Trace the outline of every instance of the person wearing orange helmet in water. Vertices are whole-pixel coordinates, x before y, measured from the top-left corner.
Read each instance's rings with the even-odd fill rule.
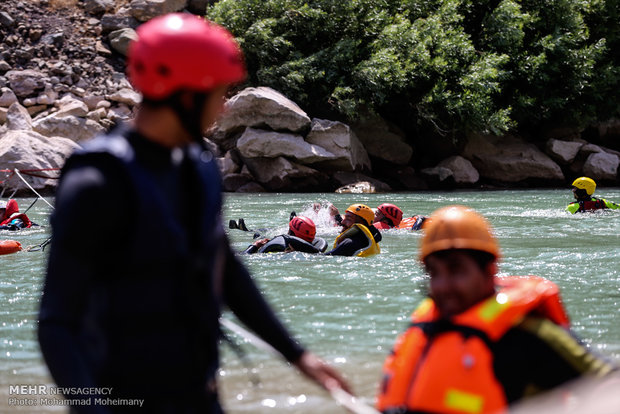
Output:
[[[596,189],[596,185],[595,181],[588,177],[579,177],[572,182],[572,191],[576,201],[569,204],[565,210],[573,214],[580,212],[595,211],[605,209],[620,209],[620,205],[605,199],[594,197],[593,195]]]
[[[98,401],[140,401],[144,412],[174,413],[222,413],[217,390],[220,330],[219,319],[225,305],[246,325],[309,378],[326,389],[349,388],[338,372],[299,344],[284,327],[229,244],[222,225],[221,179],[216,161],[206,147],[202,133],[211,126],[221,110],[228,86],[244,80],[246,74],[241,51],[230,33],[222,27],[190,14],[175,13],[153,18],[137,29],[138,39],[130,45],[128,56],[128,78],[144,98],[131,125],[123,125],[89,142],[67,160],[56,191],[56,206],[51,218],[53,236],[39,315],[38,333],[41,350],[54,381],[64,390],[83,390],[78,394],[66,394],[72,412],[125,412],[131,407],[102,405]],[[93,221],[91,217],[107,217]]]
[[[362,204],[353,204],[346,209],[345,214],[340,223],[342,227],[342,232],[337,236],[332,249],[325,255],[342,256],[353,256],[368,257],[380,253],[380,248],[378,244],[382,238],[380,232],[372,224],[374,220],[374,213],[372,209],[366,205]],[[330,210],[335,210],[336,214],[338,210],[335,206],[330,206]]]
[[[436,211],[430,216],[420,247],[419,257],[429,276],[429,295],[412,314],[409,327],[398,339],[392,352],[385,362],[382,380],[376,406],[382,413],[503,413],[509,405],[535,392],[549,389],[584,375],[602,376],[617,368],[595,355],[569,331],[569,319],[563,307],[557,285],[550,281],[536,276],[497,277],[500,248],[486,219],[476,212],[464,206],[447,206]]]
[[[277,236],[271,239],[267,238],[263,238],[255,241],[242,252],[242,254],[287,252],[298,251],[306,253],[320,253],[326,250],[327,244],[324,239],[316,236],[316,228],[315,224],[310,218],[302,216],[294,216],[289,223],[289,230],[287,234]]]

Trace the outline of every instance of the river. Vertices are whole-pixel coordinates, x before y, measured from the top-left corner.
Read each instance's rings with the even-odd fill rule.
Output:
[[[501,275],[539,275],[556,282],[560,287],[575,333],[595,351],[620,364],[620,325],[617,318],[620,305],[620,211],[573,215],[563,212],[572,195],[569,188],[510,191],[466,191],[377,194],[225,194],[224,222],[235,250],[242,251],[252,240],[253,233],[228,229],[228,220],[244,218],[246,225],[268,237],[286,232],[290,211],[309,212],[312,201],[333,203],[343,212],[349,204],[360,202],[375,207],[385,201],[402,207],[406,217],[417,214],[428,215],[438,207],[451,204],[464,204],[476,209],[491,221],[502,248]],[[259,286],[283,321],[303,344],[343,372],[362,402],[372,404],[381,375],[381,366],[396,337],[406,326],[411,311],[425,294],[427,281],[417,259],[417,249],[422,233],[403,230],[383,232],[380,255],[370,258],[321,257],[300,253],[244,256],[242,260],[247,264]],[[17,384],[52,384],[40,354],[35,334],[36,318],[47,252],[22,252],[0,257],[3,269],[0,285],[0,411],[51,412],[62,410],[59,406],[17,407],[8,405],[10,386]],[[344,413],[330,397],[277,358],[231,334],[231,338],[243,346],[247,360],[246,364],[224,343],[220,377],[221,399],[228,413]],[[48,216],[52,208],[39,199],[27,214],[44,227],[18,232],[1,231],[0,239],[16,239],[25,246],[41,244],[49,235]],[[323,214],[317,217],[318,234],[331,244],[338,233],[337,228],[329,227]],[[600,195],[613,201],[620,202],[620,189],[600,188]],[[35,198],[20,198],[19,203],[23,211]],[[225,317],[235,321],[232,315],[225,313]]]

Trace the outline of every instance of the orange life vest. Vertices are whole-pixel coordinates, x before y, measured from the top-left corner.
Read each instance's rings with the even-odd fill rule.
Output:
[[[495,377],[493,367],[493,356],[490,347],[512,327],[518,324],[528,314],[535,314],[545,317],[567,328],[570,322],[561,303],[557,285],[545,279],[534,276],[497,278],[499,290],[496,294],[449,320],[439,318],[438,309],[430,298],[425,299],[413,313],[411,326],[397,341],[393,352],[386,360],[384,367],[384,376],[377,404],[378,409],[384,412],[468,413],[491,413],[503,411],[507,406],[504,389]]]

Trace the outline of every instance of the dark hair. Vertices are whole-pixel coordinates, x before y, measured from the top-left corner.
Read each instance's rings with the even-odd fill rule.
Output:
[[[433,256],[439,259],[443,259],[447,257],[451,252],[458,251],[466,254],[470,256],[476,263],[481,270],[485,270],[488,265],[497,259],[493,254],[483,251],[471,249],[451,249],[447,250],[443,250],[432,253],[427,257]]]
[[[590,199],[590,196],[585,189],[582,189],[574,187],[574,191],[576,195],[578,200],[585,200]]]

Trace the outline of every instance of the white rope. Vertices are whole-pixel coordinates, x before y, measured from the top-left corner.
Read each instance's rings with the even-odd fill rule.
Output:
[[[15,172],[24,183],[40,198],[49,206],[53,209],[54,207],[44,198],[27,182],[19,172],[19,171],[16,167],[14,170]]]
[[[365,404],[352,395],[341,389],[337,388],[330,391],[331,396],[336,402],[355,414],[379,414],[379,412],[373,408]],[[220,323],[227,328],[245,339],[256,347],[275,355],[280,356],[279,352],[277,351],[270,345],[257,336],[231,321],[224,318],[220,318]]]

